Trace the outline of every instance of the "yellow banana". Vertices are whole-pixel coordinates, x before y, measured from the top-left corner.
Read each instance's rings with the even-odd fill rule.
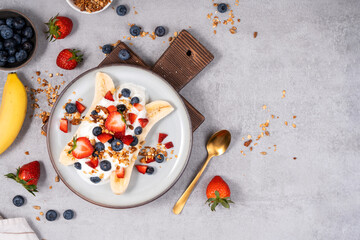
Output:
[[[26,115],[27,103],[27,96],[26,91],[24,86],[19,79],[16,73],[9,73],[3,91],[2,99],[0,109],[0,124],[1,128],[0,141],[0,155],[13,143],[21,129]]]

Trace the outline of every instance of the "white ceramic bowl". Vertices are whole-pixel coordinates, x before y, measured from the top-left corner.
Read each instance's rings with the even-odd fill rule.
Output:
[[[66,0],[66,1],[72,8],[78,12],[85,14],[94,14],[99,13],[105,10],[106,9],[111,5],[112,1],[108,3],[105,7],[98,11],[90,13],[86,11],[82,11],[74,4],[73,0]]]

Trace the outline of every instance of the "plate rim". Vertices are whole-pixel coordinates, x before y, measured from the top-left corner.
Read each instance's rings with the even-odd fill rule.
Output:
[[[62,182],[64,183],[66,187],[72,191],[75,195],[88,202],[101,207],[113,209],[125,209],[137,207],[145,205],[159,198],[169,191],[177,182],[183,174],[188,164],[192,150],[193,132],[191,126],[192,126],[190,117],[187,108],[180,95],[166,80],[156,73],[147,68],[140,66],[128,64],[120,63],[113,63],[102,66],[98,66],[87,70],[82,73],[69,82],[59,95],[54,105],[51,110],[46,131],[47,135],[46,137],[46,141],[48,153],[52,166]],[[56,165],[53,156],[50,146],[50,128],[52,120],[54,114],[53,113],[60,99],[70,86],[71,86],[82,77],[92,71],[97,70],[108,67],[112,67],[113,66],[125,66],[140,69],[145,71],[151,74],[156,76],[167,85],[173,89],[177,96],[181,101],[186,113],[189,124],[190,139],[190,146],[186,155],[186,161],[180,173],[177,177],[165,190],[158,194],[154,197],[150,199],[137,204],[130,205],[124,206],[115,206],[107,204],[100,203],[93,200],[83,195],[78,192],[64,179]]]

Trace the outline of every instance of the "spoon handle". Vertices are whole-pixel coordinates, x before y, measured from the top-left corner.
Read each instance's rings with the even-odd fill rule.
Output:
[[[201,176],[208,164],[210,160],[213,156],[209,156],[209,154],[204,164],[196,176],[185,191],[176,203],[173,208],[173,212],[176,214],[180,214],[185,205],[197,182]]]

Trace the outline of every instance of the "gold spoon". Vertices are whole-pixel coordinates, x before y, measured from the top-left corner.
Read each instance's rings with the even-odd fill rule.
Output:
[[[201,176],[207,166],[209,162],[212,157],[222,155],[227,149],[230,143],[231,139],[231,135],[229,131],[225,130],[221,130],[213,134],[208,141],[206,147],[208,152],[208,156],[204,164],[196,176],[174,206],[172,211],[176,214],[180,214],[186,203],[197,182]]]

